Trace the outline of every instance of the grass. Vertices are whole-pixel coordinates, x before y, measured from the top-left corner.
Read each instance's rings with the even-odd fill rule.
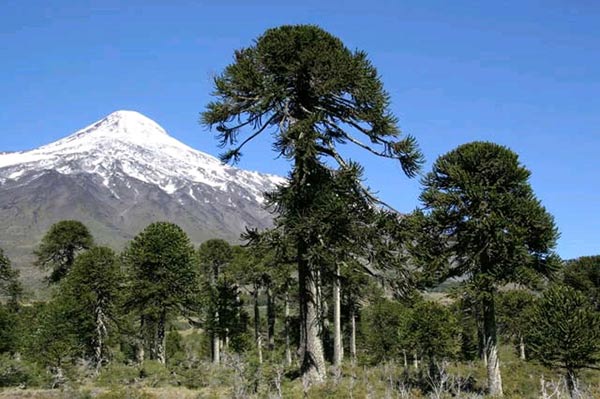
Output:
[[[305,392],[301,380],[294,377],[293,370],[287,370],[275,363],[259,365],[252,357],[227,356],[224,365],[214,367],[205,359],[191,365],[168,368],[154,362],[148,362],[141,366],[113,364],[103,369],[98,376],[80,377],[75,384],[58,389],[29,389],[8,388],[0,391],[0,398],[68,399],[165,399],[234,398],[319,398],[485,398],[486,370],[481,361],[444,363],[445,389],[438,393],[428,381],[425,370],[416,371],[412,366],[407,369],[396,363],[380,364],[373,367],[355,366],[347,362],[338,373],[332,367],[326,382]],[[553,389],[553,384],[559,383],[563,377],[560,370],[551,370],[539,364],[520,360],[510,346],[502,346],[500,354],[504,390],[506,399],[540,398],[542,375],[550,393]],[[582,398],[600,398],[600,371],[591,370],[581,373],[581,381],[586,390]],[[563,385],[561,398],[568,398]],[[82,376],[87,374],[81,371],[74,374]]]

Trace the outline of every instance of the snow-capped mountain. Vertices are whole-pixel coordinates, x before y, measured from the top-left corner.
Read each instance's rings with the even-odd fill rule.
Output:
[[[248,171],[222,164],[218,159],[189,147],[170,136],[155,122],[135,111],[117,111],[97,122],[63,139],[30,151],[0,153],[0,246],[20,261],[31,260],[27,256],[52,223],[65,219],[77,219],[87,224],[99,242],[118,248],[152,221],[168,220],[178,224],[188,232],[195,243],[214,237],[236,240],[246,227],[264,228],[270,224],[272,217],[264,208],[263,193],[286,181],[281,177]]]

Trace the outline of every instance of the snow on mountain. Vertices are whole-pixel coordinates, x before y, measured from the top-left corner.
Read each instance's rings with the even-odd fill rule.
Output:
[[[264,193],[286,182],[282,177],[248,171],[222,164],[218,159],[189,147],[170,136],[154,121],[134,111],[118,111],[63,139],[30,151],[0,153],[0,246],[19,269],[24,282],[29,287],[40,286],[41,280],[40,271],[33,266],[33,251],[51,225],[61,220],[70,219],[80,220],[89,227],[97,242],[118,250],[150,223],[156,221],[170,221],[182,227],[196,244],[211,238],[221,238],[234,242],[240,240],[240,234],[247,228],[266,228],[272,225],[273,216],[264,206]]]
[[[179,190],[186,189],[194,196],[192,187],[196,184],[207,185],[222,191],[227,191],[233,185],[243,187],[259,204],[264,201],[263,192],[285,181],[281,177],[243,170],[222,164],[218,159],[194,149],[169,136],[165,130],[154,121],[135,111],[117,111],[97,122],[63,139],[30,151],[17,152],[0,154],[0,183],[5,183],[9,180],[17,180],[28,172],[48,170],[53,170],[65,175],[84,173],[94,174],[102,178],[102,183],[109,188],[118,180],[128,177],[156,186],[168,194],[172,194]]]

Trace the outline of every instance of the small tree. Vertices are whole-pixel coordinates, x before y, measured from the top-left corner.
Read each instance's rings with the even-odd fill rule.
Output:
[[[408,347],[409,343],[406,339],[400,341],[399,337],[407,337],[402,330],[407,325],[407,321],[410,316],[409,309],[405,305],[381,297],[380,299],[362,309],[360,324],[360,334],[363,341],[363,347],[367,360],[373,364],[397,359],[403,351]]]
[[[51,268],[51,273],[47,280],[51,283],[56,283],[66,276],[73,264],[76,256],[79,251],[87,249],[93,246],[93,238],[86,226],[81,222],[73,220],[65,220],[52,225],[49,230],[42,239],[41,245],[33,252],[37,258],[35,264],[41,268]]]
[[[450,310],[444,306],[430,301],[421,300],[416,302],[410,310],[405,326],[401,330],[401,336],[400,341],[409,342],[411,347],[415,348],[420,355],[428,360],[430,377],[434,381],[439,380],[439,371],[438,364],[441,360],[453,357],[456,355],[459,349],[459,327],[456,319]]]
[[[119,316],[119,306],[122,298],[123,278],[117,258],[113,250],[105,247],[93,247],[88,251],[77,256],[71,271],[61,284],[59,293],[55,300],[62,301],[78,332],[78,337],[87,355],[92,357],[98,369],[107,359],[109,334],[116,329],[116,321]]]
[[[64,383],[65,378],[64,371],[84,354],[80,341],[76,323],[71,317],[70,308],[62,301],[51,300],[47,303],[38,303],[26,310],[23,316],[25,320],[20,323],[22,336],[21,345],[26,356],[43,366],[48,367],[54,378],[53,387]]]
[[[144,339],[151,350],[151,357],[164,365],[166,361],[165,342],[165,332],[169,317],[193,311],[196,306],[199,285],[198,264],[196,252],[187,235],[178,225],[166,222],[156,222],[151,224],[133,239],[124,252],[123,258],[128,270],[128,293],[125,307],[134,311],[141,317],[141,328]]]
[[[466,276],[475,289],[482,308],[483,336],[487,361],[488,389],[491,395],[501,396],[503,392],[497,348],[497,338],[495,308],[495,293],[498,286],[511,282],[532,283],[539,281],[539,276],[547,275],[556,269],[556,257],[552,251],[558,236],[552,217],[534,195],[528,180],[530,173],[519,161],[517,155],[508,148],[490,142],[475,142],[462,145],[437,159],[432,170],[423,180],[424,189],[420,197],[424,207],[424,212],[417,212],[412,216],[418,237],[414,252],[430,281],[443,281],[451,277]]]
[[[532,308],[535,301],[534,295],[525,290],[512,290],[499,293],[498,302],[498,323],[501,334],[510,340],[514,341],[519,350],[519,355],[522,360],[526,360],[526,350],[525,335],[529,321],[530,321]]]
[[[576,386],[577,372],[581,369],[595,365],[600,359],[600,315],[594,309],[586,297],[572,288],[563,286],[556,286],[546,291],[535,307],[529,324],[528,339],[530,343],[532,357],[547,365],[554,367],[563,367],[566,371],[566,377],[569,390],[572,395]]]

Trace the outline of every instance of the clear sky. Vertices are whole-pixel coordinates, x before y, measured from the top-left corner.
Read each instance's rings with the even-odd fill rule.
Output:
[[[233,50],[251,44],[265,29],[284,24],[313,23],[340,37],[349,48],[365,50],[379,71],[393,101],[392,110],[399,117],[401,130],[416,136],[427,159],[426,172],[437,157],[463,143],[475,140],[494,141],[512,148],[532,172],[532,185],[539,198],[555,218],[562,235],[557,250],[565,258],[600,253],[600,3],[594,0],[484,1],[404,1],[396,0],[290,1],[78,0],[2,0],[0,16],[0,151],[24,150],[52,142],[118,109],[136,110],[159,122],[172,136],[200,150],[214,154],[219,152],[212,134],[197,124],[198,116],[210,98],[211,77],[232,61]],[[407,212],[418,206],[419,181],[405,178],[397,165],[352,151],[351,156],[365,165],[369,185],[398,210]],[[266,139],[248,147],[240,167],[284,175],[290,166],[275,158]]]

